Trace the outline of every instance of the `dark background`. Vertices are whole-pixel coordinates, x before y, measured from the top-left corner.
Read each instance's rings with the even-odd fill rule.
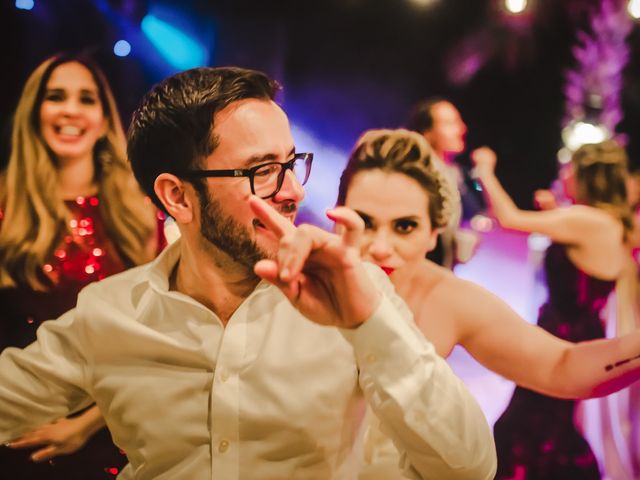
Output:
[[[158,2],[129,0],[36,0],[32,11],[16,10],[13,0],[5,0],[0,10],[0,35],[3,72],[0,99],[0,118],[6,126],[28,73],[45,58],[55,52],[93,47],[113,86],[125,126],[139,99],[149,86],[172,72],[150,45],[140,40],[130,56],[122,58],[112,55],[114,41],[129,36],[146,12],[156,4],[184,12],[188,26],[209,44],[211,66],[232,64],[264,70],[285,85],[281,101],[294,123],[342,158],[330,160],[334,178],[317,177],[332,192],[349,150],[364,128],[401,126],[411,104],[427,96],[445,96],[458,106],[468,126],[468,149],[487,144],[499,154],[498,174],[520,207],[530,207],[533,189],[547,186],[556,174],[556,151],[562,146],[560,132],[565,111],[563,90],[565,71],[575,63],[571,49],[578,29],[589,29],[589,12],[600,4],[595,0],[530,0],[530,12],[517,18],[504,13],[498,0],[435,0],[427,5],[417,5],[408,0],[366,0],[276,1],[263,0]],[[636,126],[640,112],[638,77],[640,41],[637,24],[627,39],[632,54],[624,75],[623,100],[624,119],[618,129],[628,135],[632,165],[640,163]],[[469,72],[459,69],[466,59],[475,59]],[[316,153],[316,162],[322,162],[322,151]]]

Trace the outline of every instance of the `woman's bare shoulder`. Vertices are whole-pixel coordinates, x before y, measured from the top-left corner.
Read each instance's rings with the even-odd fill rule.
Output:
[[[446,299],[455,294],[464,291],[469,288],[469,282],[455,276],[453,272],[430,261],[425,259],[418,267],[413,286],[415,291],[420,291],[421,294],[426,295],[433,299]]]
[[[605,208],[586,205],[571,205],[573,206],[563,207],[563,210],[568,214],[577,218],[588,221],[596,226],[609,227],[622,227],[620,220],[613,212]]]

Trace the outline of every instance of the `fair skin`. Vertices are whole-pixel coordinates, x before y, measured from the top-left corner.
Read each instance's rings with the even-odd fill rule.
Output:
[[[563,398],[584,398],[607,394],[637,379],[637,360],[629,362],[615,370],[615,378],[603,367],[619,360],[635,357],[640,349],[640,334],[636,333],[613,340],[600,340],[575,344],[557,338],[540,328],[527,323],[499,298],[473,283],[457,278],[449,271],[425,259],[426,250],[432,247],[434,234],[427,212],[428,196],[419,183],[401,173],[388,173],[377,170],[365,170],[353,175],[344,204],[359,213],[365,222],[365,231],[361,245],[363,258],[379,265],[387,271],[399,295],[407,302],[421,331],[434,345],[440,355],[447,358],[455,345],[460,344],[483,365],[518,384],[545,394]]]
[[[60,65],[54,69],[47,83],[40,109],[40,126],[42,137],[58,162],[58,176],[59,186],[62,197],[72,199],[78,196],[95,193],[96,189],[93,181],[94,173],[93,151],[96,141],[106,133],[107,123],[100,100],[97,86],[90,71],[79,62],[69,62]]]
[[[97,193],[97,187],[94,182],[94,168],[93,151],[96,141],[106,133],[107,123],[100,100],[98,88],[90,71],[79,62],[67,62],[56,67],[52,72],[46,85],[39,114],[41,136],[57,160],[58,185],[61,197],[65,199],[74,199],[79,196],[91,195]],[[10,448],[37,448],[31,455],[32,461],[43,461],[59,455],[72,453],[84,445],[87,439],[105,425],[98,408],[94,406],[77,417],[60,419],[52,424],[41,426],[10,443]]]
[[[82,447],[90,437],[106,425],[99,410],[94,406],[78,417],[68,418],[62,418],[53,423],[41,426],[12,442],[9,446],[13,448],[30,448],[42,446],[29,457],[36,462],[44,461],[56,456],[73,453]]]
[[[537,209],[544,210],[550,210],[558,207],[557,201],[554,194],[550,190],[546,189],[539,189],[534,192],[534,202]]]

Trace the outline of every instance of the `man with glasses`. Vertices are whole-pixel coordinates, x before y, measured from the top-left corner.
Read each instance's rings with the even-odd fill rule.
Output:
[[[313,154],[296,152],[287,117],[273,99],[277,85],[260,72],[236,68],[199,68],[172,76],[152,89],[135,113],[129,132],[128,151],[137,180],[156,204],[175,219],[182,236],[153,262],[90,286],[81,293],[76,309],[40,327],[38,341],[23,351],[11,348],[0,356],[0,440],[7,441],[29,428],[78,409],[95,399],[116,442],[128,455],[130,464],[123,476],[139,479],[354,479],[359,468],[364,402],[368,401],[402,452],[404,470],[411,478],[490,479],[495,471],[495,450],[484,416],[470,394],[414,326],[407,308],[394,294],[387,278],[375,267],[360,262],[358,244],[363,225],[356,213],[344,208],[331,209],[327,215],[337,223],[339,235],[310,226],[295,227],[293,223],[311,168]]]

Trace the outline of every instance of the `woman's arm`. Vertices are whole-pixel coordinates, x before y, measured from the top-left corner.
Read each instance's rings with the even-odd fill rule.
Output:
[[[574,343],[557,338],[539,327],[526,322],[504,302],[481,287],[460,279],[455,279],[439,301],[448,304],[457,326],[458,342],[483,365],[520,385],[547,395],[563,398],[587,398],[606,395],[627,386],[640,378],[640,330],[622,337]],[[458,301],[461,297],[465,298],[464,302]]]
[[[495,174],[496,156],[494,152],[485,146],[472,152],[472,157],[475,164],[475,174],[482,184],[484,192],[496,218],[503,227],[526,232],[534,232],[546,235],[556,242],[568,244],[580,244],[584,239],[596,234],[602,234],[602,229],[610,229],[615,221],[609,215],[594,208],[585,206],[575,206],[564,208],[559,208],[543,211],[528,211],[519,209],[502,186]]]

